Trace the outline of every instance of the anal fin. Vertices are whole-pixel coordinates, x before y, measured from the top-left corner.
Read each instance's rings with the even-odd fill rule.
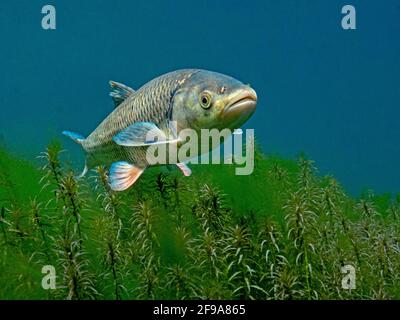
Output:
[[[191,169],[184,163],[182,162],[176,164],[180,170],[181,170],[185,177],[186,176],[190,176],[192,173]]]
[[[128,162],[123,161],[119,161],[112,164],[109,171],[109,183],[112,190],[117,191],[122,191],[127,189],[136,182],[136,181],[140,176],[143,173],[144,169],[136,167]]]

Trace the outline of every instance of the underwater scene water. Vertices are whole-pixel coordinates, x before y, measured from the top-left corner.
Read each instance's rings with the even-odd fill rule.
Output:
[[[239,300],[400,299],[400,149],[399,145],[400,61],[400,4],[397,0],[373,1],[239,1],[32,1],[2,2],[0,10],[0,71],[0,299],[98,299],[235,299]],[[220,163],[187,163],[187,159],[155,166],[149,165],[148,151],[154,146],[178,146],[183,151],[182,129],[192,129],[193,135],[210,128],[229,129],[234,133],[213,155],[220,155]],[[230,144],[247,156],[245,164],[225,153]],[[243,145],[235,147],[238,138],[243,138]],[[79,177],[86,164],[87,173]]]

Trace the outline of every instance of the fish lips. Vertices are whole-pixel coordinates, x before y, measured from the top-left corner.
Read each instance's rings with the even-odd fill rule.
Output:
[[[229,103],[223,110],[221,114],[221,119],[222,123],[225,127],[232,128],[237,128],[244,124],[251,116],[254,112],[256,108],[257,100],[257,95],[255,91],[251,88],[247,88],[240,91],[240,93],[234,96]]]

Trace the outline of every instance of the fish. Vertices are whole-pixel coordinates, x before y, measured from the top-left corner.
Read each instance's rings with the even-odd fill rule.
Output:
[[[164,74],[149,81],[137,90],[118,82],[110,81],[111,90],[110,95],[113,100],[115,108],[98,126],[95,130],[86,137],[71,131],[62,131],[64,135],[81,145],[85,154],[85,167],[80,177],[84,176],[90,169],[99,166],[108,167],[108,182],[113,191],[123,191],[132,186],[150,164],[146,155],[149,147],[155,144],[175,144],[180,147],[179,134],[183,129],[191,129],[198,133],[203,129],[236,129],[245,123],[255,111],[257,102],[257,95],[254,89],[234,78],[217,72],[199,69],[183,69]],[[171,164],[176,164],[186,177],[192,172],[186,163],[171,160]]]

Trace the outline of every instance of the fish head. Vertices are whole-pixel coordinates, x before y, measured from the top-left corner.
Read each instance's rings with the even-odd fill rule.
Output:
[[[231,77],[215,72],[200,70],[184,81],[184,82],[176,92],[172,101],[172,120],[177,122],[178,131],[189,128],[198,131],[202,129],[215,129],[222,130],[226,128],[233,130],[240,127],[249,119],[256,109],[257,99],[257,95],[254,89]]]

